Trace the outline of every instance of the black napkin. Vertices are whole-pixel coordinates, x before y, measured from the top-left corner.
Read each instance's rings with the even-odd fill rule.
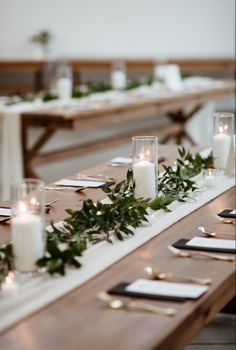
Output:
[[[111,294],[116,294],[126,296],[144,298],[148,299],[161,300],[181,301],[183,301],[182,302],[187,300],[185,297],[169,296],[153,294],[146,294],[141,292],[137,292],[131,291],[126,290],[126,287],[131,283],[126,282],[122,282],[108,290],[108,293]]]
[[[217,248],[205,247],[200,247],[187,245],[187,243],[190,241],[187,239],[181,239],[179,240],[172,245],[175,247],[181,249],[185,249],[194,250],[203,251],[216,252],[229,253],[236,254],[236,250],[234,249]]]
[[[220,215],[218,216],[225,218],[232,218],[236,219],[236,214],[232,214],[230,213],[234,210],[232,209],[226,209],[221,212],[217,214]]]

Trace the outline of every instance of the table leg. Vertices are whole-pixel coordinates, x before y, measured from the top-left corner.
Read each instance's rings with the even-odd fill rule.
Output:
[[[177,112],[173,112],[167,113],[167,115],[171,120],[172,122],[177,123],[180,125],[180,129],[174,138],[176,139],[176,144],[181,144],[183,141],[183,139],[187,139],[192,145],[196,145],[195,141],[192,138],[190,134],[186,131],[185,126],[187,121],[192,118],[194,114],[198,112],[202,107],[202,105],[198,105],[189,112],[187,113],[182,110],[180,110]],[[169,136],[167,136],[163,142],[163,143],[168,141],[171,139],[173,139],[173,135]]]
[[[22,122],[21,131],[22,140],[23,162],[24,177],[29,177],[38,178],[38,174],[34,171],[32,162],[34,158],[38,155],[43,145],[45,145],[47,142],[56,131],[57,129],[54,127],[50,126],[46,127],[42,134],[39,137],[34,144],[29,150],[28,145],[28,134],[29,128],[33,126],[31,125],[26,122],[28,121],[23,118]]]
[[[220,312],[221,313],[231,314],[235,315],[236,313],[236,297],[235,297],[229,301],[223,308]]]
[[[43,76],[42,71],[36,71],[34,77],[34,91],[37,92],[41,91],[43,88]]]

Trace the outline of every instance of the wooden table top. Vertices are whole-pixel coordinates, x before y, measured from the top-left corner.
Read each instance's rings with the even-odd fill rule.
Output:
[[[88,350],[94,349],[99,350],[135,350],[152,349],[175,350],[182,349],[198,331],[202,327],[213,318],[216,313],[235,295],[235,263],[209,260],[204,258],[185,259],[176,257],[166,249],[166,245],[174,243],[178,238],[190,238],[197,234],[197,225],[204,225],[217,231],[234,232],[234,226],[221,224],[213,217],[213,213],[217,213],[226,208],[235,208],[235,191],[231,189],[179,221],[145,244],[128,255],[82,286],[37,312],[1,334],[0,339],[0,348],[10,350],[46,350],[59,349],[75,350],[79,349]],[[158,301],[151,301],[157,305],[175,307],[178,311],[177,316],[170,318],[137,311],[113,310],[109,309],[95,297],[99,291],[106,290],[118,283],[124,281],[132,281],[138,278],[145,277],[144,267],[153,262],[162,270],[195,275],[197,277],[209,277],[214,279],[209,291],[198,300],[182,302]],[[101,190],[87,189],[84,194],[80,193],[65,193],[53,191],[48,191],[46,200],[48,201],[58,198],[48,220],[53,219],[57,221],[65,217],[64,208],[79,208],[79,199],[90,197],[94,199],[102,199],[104,195]],[[127,167],[108,167],[104,165],[100,165],[89,170],[89,173],[104,173],[119,180],[124,177]],[[160,154],[164,156],[170,161],[176,158],[177,150],[175,146],[160,146]],[[10,238],[10,230],[8,225],[0,225],[0,243]]]
[[[196,87],[193,91],[185,91],[176,93],[168,91],[163,95],[158,96],[154,98],[136,97],[130,103],[118,104],[112,102],[106,101],[101,104],[100,108],[88,110],[81,110],[75,107],[77,106],[53,107],[45,108],[40,110],[40,108],[36,110],[23,113],[23,116],[45,117],[55,117],[67,120],[70,119],[82,119],[90,116],[104,114],[104,113],[109,114],[112,112],[120,112],[126,110],[130,110],[143,107],[152,106],[161,106],[181,103],[182,106],[190,103],[201,104],[207,101],[225,97],[225,95],[231,95],[235,90],[235,81],[231,80],[223,80],[220,85],[206,87],[197,89]]]
[[[129,112],[136,111],[140,111],[140,118],[143,117],[143,112],[142,108],[153,108],[152,112],[165,113],[182,109],[188,105],[200,105],[207,102],[226,98],[233,94],[235,90],[235,81],[228,80],[221,82],[221,85],[196,89],[195,91],[185,91],[176,93],[170,92],[167,93],[163,96],[159,96],[154,98],[146,98],[142,97],[136,98],[131,102],[127,104],[118,104],[107,101],[101,104],[100,108],[88,110],[81,110],[73,106],[57,107],[54,106],[47,109],[40,109],[23,113],[22,116],[31,120],[35,123],[52,120],[55,122],[67,122],[71,121],[74,122],[83,120],[82,128],[85,124],[85,120],[96,122],[96,118],[99,116],[98,124],[101,125],[101,119],[104,115],[104,122],[106,123],[110,120],[112,120],[111,115],[113,114],[118,115]],[[124,120],[123,115],[122,116],[122,120]]]

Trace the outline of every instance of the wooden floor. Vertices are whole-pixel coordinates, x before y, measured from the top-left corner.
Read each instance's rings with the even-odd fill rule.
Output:
[[[202,329],[202,330],[184,350],[235,350],[236,346],[236,315],[231,315],[220,313],[214,318],[212,322]]]

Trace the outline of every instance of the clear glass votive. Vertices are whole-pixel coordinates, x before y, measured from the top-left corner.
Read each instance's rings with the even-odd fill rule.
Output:
[[[44,198],[44,182],[40,180],[27,178],[29,179],[24,179],[18,183],[12,186],[12,192],[13,202],[12,211],[11,230],[15,270],[21,272],[35,272],[38,268],[35,261],[44,256],[45,249],[45,245],[44,212],[44,207],[45,203]]]
[[[156,198],[158,191],[158,137],[152,136],[137,136],[132,138],[133,148],[133,174],[136,186],[135,189],[135,197],[147,199],[148,198]]]
[[[225,169],[227,162],[231,141],[234,129],[234,114],[226,112],[219,112],[214,114],[214,122],[213,143],[213,147],[214,167],[217,169]]]
[[[56,68],[56,93],[61,100],[67,100],[71,98],[72,97],[73,81],[72,69],[70,65],[65,63],[60,63]]]
[[[121,60],[117,60],[119,61],[115,61],[112,65],[111,76],[111,85],[113,90],[123,90],[125,89],[127,85],[127,81],[126,70],[125,62]]]
[[[215,169],[210,168],[208,169],[204,169],[203,172],[203,178],[204,186],[209,189],[214,188],[216,185],[217,170]]]

